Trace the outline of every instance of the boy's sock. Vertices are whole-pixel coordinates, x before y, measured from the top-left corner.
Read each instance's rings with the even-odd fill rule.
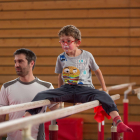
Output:
[[[127,132],[133,132],[133,130],[123,123],[120,116],[118,116],[113,119],[113,120],[115,123],[117,127],[117,131],[118,133]]]

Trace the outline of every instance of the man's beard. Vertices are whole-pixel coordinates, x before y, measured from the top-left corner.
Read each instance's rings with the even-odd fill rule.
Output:
[[[19,71],[21,72],[17,71],[16,70],[17,75],[22,77],[26,76],[22,73],[24,72]]]
[[[20,71],[18,71],[16,70],[17,75],[23,77],[24,77],[30,72],[28,71],[24,68],[25,69],[20,69]]]

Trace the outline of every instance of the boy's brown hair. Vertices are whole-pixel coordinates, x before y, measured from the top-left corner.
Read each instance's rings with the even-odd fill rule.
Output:
[[[68,36],[72,36],[74,38],[78,40],[81,40],[81,34],[80,30],[73,25],[66,25],[68,26],[64,26],[63,29],[62,27],[58,34],[59,38],[64,35]]]

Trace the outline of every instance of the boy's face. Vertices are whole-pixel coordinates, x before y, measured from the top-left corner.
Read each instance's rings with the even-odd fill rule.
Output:
[[[66,36],[64,35],[60,37],[60,41],[59,41],[62,47],[62,48],[67,54],[73,52],[77,49],[81,42],[79,40],[75,40],[72,36]]]

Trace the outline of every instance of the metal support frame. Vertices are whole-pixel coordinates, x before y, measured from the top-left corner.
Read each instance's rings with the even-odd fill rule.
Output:
[[[56,120],[52,120],[51,123],[51,125],[49,125],[49,140],[58,140],[58,126]]]
[[[98,123],[98,140],[104,140],[104,121],[100,122],[102,123]]]
[[[52,120],[51,123],[51,125],[49,125],[49,140],[58,140],[58,126],[56,120]],[[64,102],[60,102],[60,106],[59,109],[65,108],[64,107]]]
[[[113,125],[111,128],[111,140],[122,140],[122,136],[121,138],[120,135],[121,134],[117,133],[117,127],[114,122]]]
[[[127,99],[127,97],[128,93],[132,91],[132,86],[129,86],[127,90],[125,91],[124,92],[123,106],[123,120],[125,125],[128,125],[128,107],[129,99]],[[127,140],[127,135],[125,132],[123,135],[123,139],[126,140]]]

